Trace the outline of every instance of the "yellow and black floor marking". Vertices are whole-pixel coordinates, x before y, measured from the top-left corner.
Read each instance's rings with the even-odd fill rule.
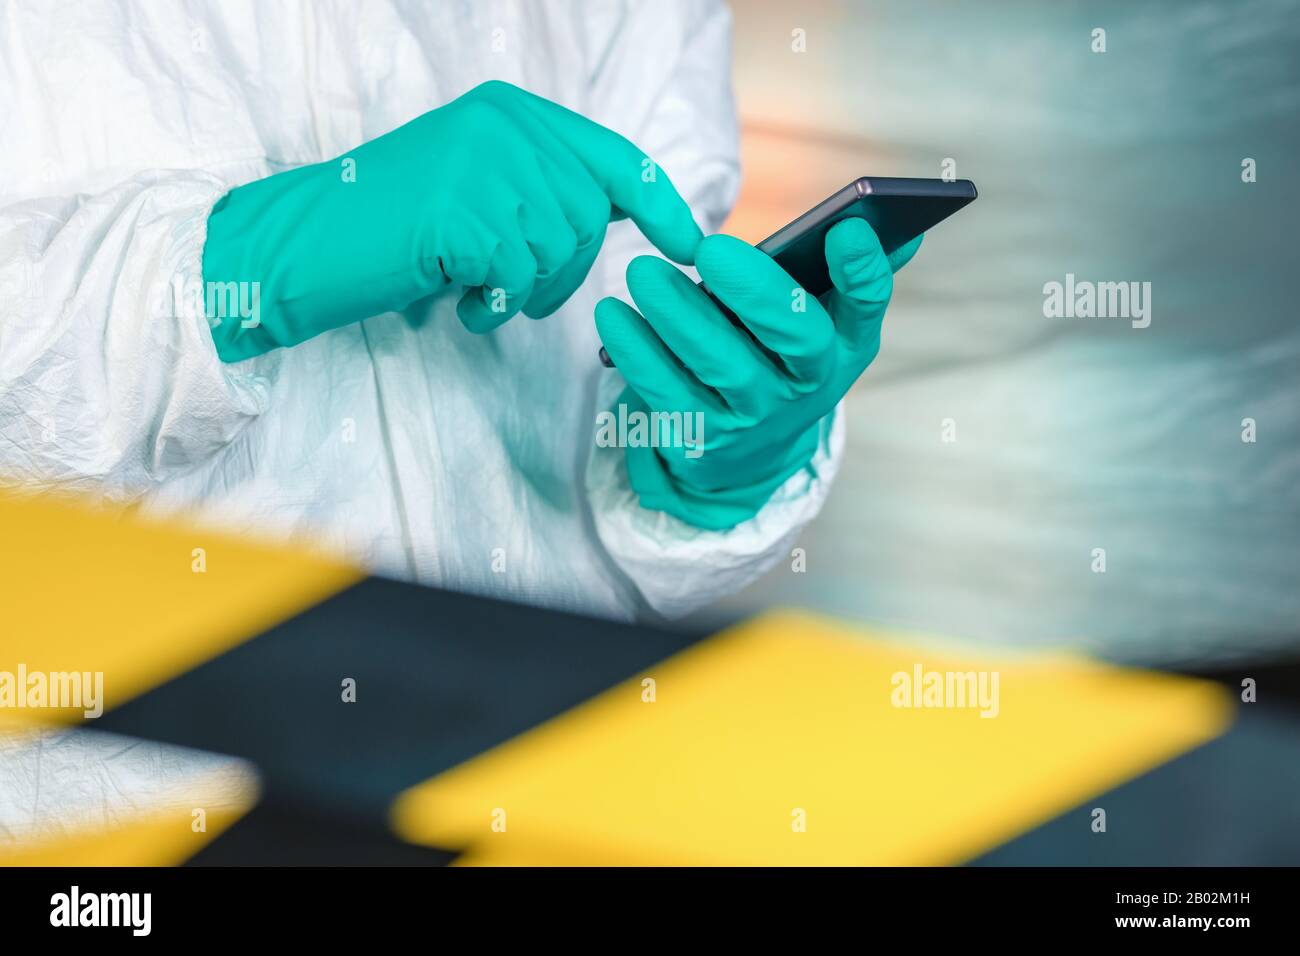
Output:
[[[0,523],[17,530],[2,556],[8,613],[0,670],[103,671],[107,712],[87,727],[242,757],[259,767],[263,790],[196,836],[187,815],[158,816],[112,832],[0,850],[0,863],[197,863],[943,864],[965,862],[1181,862],[1159,857],[1205,831],[1206,800],[1227,800],[1240,819],[1228,856],[1252,833],[1300,833],[1295,727],[1282,716],[1238,720],[1235,699],[1218,683],[1047,655],[988,660],[918,649],[897,638],[798,613],[771,613],[710,637],[618,624],[360,576],[337,563],[192,530],[143,524],[50,502],[0,499]],[[997,707],[899,707],[895,674],[998,673]],[[1296,862],[1300,849],[1259,836],[1250,862]],[[27,725],[74,713],[0,709],[0,721]],[[1248,767],[1251,788],[1207,785]],[[1093,833],[1093,808],[1106,809],[1110,837]]]

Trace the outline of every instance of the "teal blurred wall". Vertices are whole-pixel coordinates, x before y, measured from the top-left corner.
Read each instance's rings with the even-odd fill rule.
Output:
[[[745,184],[729,230],[754,241],[858,174],[938,176],[945,157],[980,187],[980,201],[933,232],[898,282],[880,356],[848,400],[849,452],[825,513],[803,534],[807,573],[782,565],[759,584],[706,615],[711,621],[781,602],[902,629],[986,643],[1077,646],[1118,659],[1167,663],[1217,658],[1300,644],[1300,337],[1294,293],[1300,98],[1300,4],[1270,2],[831,2],[734,2],[736,90],[744,132]],[[1043,316],[1043,285],[1070,273],[1087,280],[1151,282],[1152,322],[1143,330],[1122,319],[1050,319]],[[1257,161],[1258,182],[1242,183],[1241,161]],[[1256,420],[1257,442],[1241,442],[1244,418]],[[1106,53],[1092,52],[1094,27],[1106,30]],[[1106,550],[1106,573],[1093,572],[1094,548]],[[941,441],[943,420],[955,422],[956,442]],[[795,29],[805,30],[806,52],[791,51]]]

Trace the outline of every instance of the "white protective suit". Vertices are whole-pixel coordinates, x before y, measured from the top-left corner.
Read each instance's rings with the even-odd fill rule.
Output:
[[[192,511],[236,531],[310,538],[382,574],[622,618],[646,609],[676,616],[740,588],[777,560],[823,503],[843,431],[837,415],[811,468],[791,479],[756,518],[726,533],[705,532],[639,506],[627,483],[622,449],[594,447],[595,415],[618,395],[620,377],[599,367],[592,307],[604,294],[624,295],[625,263],[650,247],[628,222],[616,224],[587,282],[563,309],[542,322],[519,317],[486,337],[468,333],[454,315],[455,291],[236,365],[221,365],[204,324],[159,315],[160,284],[175,273],[200,282],[206,218],[216,199],[238,184],[339,155],[492,78],[504,79],[574,109],[634,140],[667,171],[708,233],[720,226],[737,188],[736,127],[729,82],[729,14],[718,2],[455,2],[234,0],[222,3],[8,3],[0,21],[0,122],[7,147],[0,155],[0,473],[4,478],[134,501],[152,512]]]
[[[719,2],[398,2],[394,0],[229,0],[216,4],[33,1],[0,7],[0,468],[3,478],[132,501],[153,512],[192,511],[238,531],[312,538],[384,574],[622,618],[647,609],[674,616],[743,586],[787,551],[793,536],[821,507],[843,443],[839,415],[811,469],[791,480],[755,519],[726,533],[703,532],[638,506],[627,482],[622,449],[594,447],[595,415],[615,399],[622,379],[598,365],[592,307],[605,294],[625,295],[624,265],[649,247],[629,223],[615,224],[587,282],[562,310],[540,322],[518,317],[488,336],[472,336],[455,317],[455,292],[321,335],[301,345],[227,367],[218,362],[207,328],[158,314],[158,279],[178,273],[198,282],[207,214],[227,189],[287,168],[331,158],[493,78],[504,79],[568,106],[630,137],[667,171],[707,232],[718,228],[737,192],[736,128],[729,83],[729,15]],[[145,806],[218,806],[248,783],[249,767],[223,758],[83,731],[0,739],[0,843],[38,832],[104,825]]]

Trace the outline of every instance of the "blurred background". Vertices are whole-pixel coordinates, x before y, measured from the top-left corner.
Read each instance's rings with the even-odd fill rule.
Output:
[[[897,283],[879,357],[848,399],[848,455],[826,509],[802,537],[808,573],[782,567],[701,619],[704,624],[779,603],[822,610],[844,618],[988,644],[1066,645],[1125,662],[1178,665],[1266,654],[1300,645],[1300,340],[1293,290],[1300,71],[1300,5],[1292,2],[1007,2],[996,5],[918,0],[783,2],[733,2],[736,93],[743,126],[743,188],[728,231],[755,242],[860,174],[941,177],[945,159],[979,187],[979,201],[933,231]],[[1084,281],[1151,282],[1152,322],[1140,330],[1123,318],[1045,319],[1043,285],[1069,273]],[[1258,181],[1243,183],[1242,163],[1254,159]],[[1255,420],[1256,441],[1241,440],[1247,418]],[[1105,53],[1092,51],[1096,29],[1105,30]],[[951,419],[956,441],[942,441],[943,420]],[[1105,550],[1105,573],[1093,571],[1097,548]]]

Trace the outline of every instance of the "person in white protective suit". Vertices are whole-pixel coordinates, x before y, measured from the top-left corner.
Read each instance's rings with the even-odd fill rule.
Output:
[[[316,1],[249,4],[16,3],[7,7],[0,33],[0,111],[8,147],[0,156],[0,266],[8,311],[0,335],[0,471],[4,480],[133,502],[152,513],[193,513],[238,531],[316,541],[383,575],[609,616],[680,615],[744,586],[780,558],[821,506],[836,469],[844,424],[833,412],[780,444],[804,449],[795,465],[772,475],[743,520],[691,521],[691,512],[651,502],[630,476],[624,449],[594,442],[597,415],[617,399],[636,362],[601,369],[594,309],[603,296],[631,297],[672,348],[650,292],[629,291],[624,271],[677,212],[622,210],[631,220],[611,223],[590,272],[559,308],[538,322],[517,315],[489,330],[467,328],[463,287],[494,287],[493,267],[448,272],[460,251],[451,238],[436,286],[352,306],[388,305],[264,341],[220,339],[241,327],[183,308],[184,289],[210,284],[218,209],[251,183],[301,183],[294,173],[381,144],[398,151],[415,120],[499,79],[627,137],[663,171],[662,193],[677,191],[706,235],[722,224],[738,188],[737,133],[729,82],[729,15],[720,2],[357,3]],[[346,223],[301,221],[268,238],[237,232],[227,243],[233,260],[258,243],[268,275],[261,310],[270,316],[267,286],[301,281],[276,252],[313,240],[328,250],[348,240]],[[889,269],[873,278],[875,337],[888,295]],[[659,249],[688,265],[695,249],[674,253],[682,228]],[[844,255],[880,256],[869,233]],[[580,163],[600,165],[580,143],[572,148]],[[605,211],[620,219],[616,183]],[[548,275],[537,246],[537,282]],[[267,219],[250,201],[249,223]],[[455,197],[473,213],[476,195]]]

